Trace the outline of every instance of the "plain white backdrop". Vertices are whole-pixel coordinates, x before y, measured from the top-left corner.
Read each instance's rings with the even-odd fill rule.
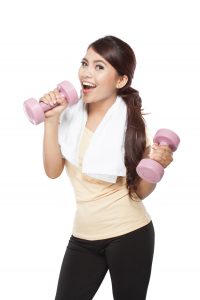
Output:
[[[46,176],[43,169],[42,154],[43,124],[35,126],[28,121],[23,111],[23,102],[30,97],[38,98],[55,87],[60,81],[70,80],[78,90],[80,89],[77,72],[88,45],[97,38],[107,35],[115,35],[129,43],[135,51],[137,62],[134,80],[132,86],[140,91],[145,112],[151,113],[146,118],[150,130],[153,136],[157,129],[164,127],[172,129],[178,133],[181,139],[180,147],[174,154],[174,161],[165,171],[165,176],[151,195],[144,202],[153,220],[156,233],[156,245],[151,279],[148,292],[147,300],[190,299],[200,299],[199,283],[200,279],[199,238],[200,219],[199,174],[200,163],[199,154],[199,113],[198,104],[200,97],[200,47],[199,22],[200,2],[193,0],[140,0],[136,1],[74,0],[1,0],[0,7],[0,156],[0,298],[6,300],[16,299],[25,300],[49,300],[54,299],[61,263],[72,229],[73,219],[76,207],[74,193],[65,171],[58,179],[52,180]],[[109,271],[93,299],[113,299]]]

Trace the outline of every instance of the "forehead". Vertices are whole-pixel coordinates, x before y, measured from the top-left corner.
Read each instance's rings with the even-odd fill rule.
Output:
[[[91,48],[89,48],[86,53],[85,56],[86,59],[92,61],[96,60],[100,60],[106,63],[108,63],[105,59]]]
[[[106,60],[99,54],[96,52],[91,48],[89,48],[86,53],[84,59],[85,59],[89,62],[87,63],[94,64],[99,63],[99,62],[104,64],[104,68],[105,66],[107,71],[108,69],[108,71],[113,73],[111,74],[118,75],[118,73],[114,67]]]

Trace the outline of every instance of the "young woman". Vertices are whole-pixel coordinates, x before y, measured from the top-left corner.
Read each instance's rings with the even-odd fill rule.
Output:
[[[90,44],[80,66],[79,77],[82,88],[82,96],[76,104],[69,106],[56,89],[43,96],[40,101],[51,104],[60,104],[45,114],[44,147],[44,166],[47,176],[54,179],[61,174],[65,166],[75,192],[77,207],[71,236],[64,256],[57,287],[56,300],[92,300],[109,269],[111,279],[114,300],[145,300],[150,277],[154,248],[154,230],[151,218],[144,206],[142,200],[154,190],[156,184],[149,183],[138,177],[136,167],[142,158],[148,156],[166,167],[172,162],[172,152],[169,147],[162,145],[151,145],[141,110],[141,99],[137,90],[133,89],[131,85],[136,65],[135,55],[131,47],[125,42],[114,36],[106,36]]]

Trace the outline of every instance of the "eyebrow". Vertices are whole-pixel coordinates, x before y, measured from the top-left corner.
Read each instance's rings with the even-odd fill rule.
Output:
[[[107,64],[102,60],[95,60],[92,62],[97,63],[99,62],[102,63],[105,65]],[[87,63],[88,61],[88,59],[87,58],[83,58],[83,61],[84,59]]]

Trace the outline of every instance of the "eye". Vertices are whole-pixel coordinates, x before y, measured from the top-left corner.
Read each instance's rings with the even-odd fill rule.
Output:
[[[86,67],[87,65],[86,61],[81,61],[81,63],[82,67]]]
[[[98,64],[97,66],[96,64],[96,69],[99,70],[105,69],[104,68],[102,65]]]

